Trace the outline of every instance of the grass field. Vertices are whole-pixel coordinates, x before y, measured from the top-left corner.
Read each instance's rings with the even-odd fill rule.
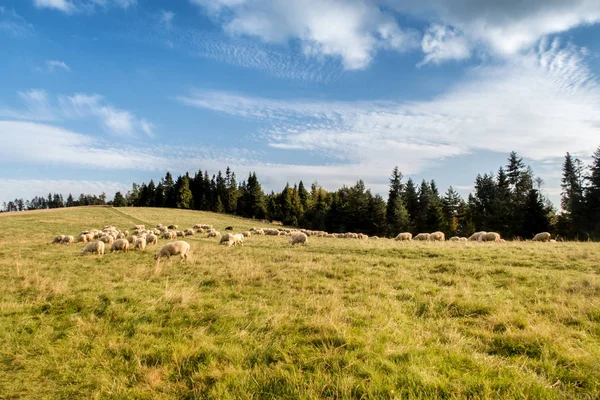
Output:
[[[156,275],[153,257],[158,248],[101,256],[78,256],[82,245],[50,245],[53,236],[60,233],[78,234],[81,230],[111,224],[123,229],[139,223],[151,226],[161,223],[190,227],[196,223],[210,223],[220,230],[232,224],[237,232],[262,224],[217,214],[177,210],[118,208],[78,208],[0,216],[0,398],[60,399],[87,398],[216,398],[461,398],[600,399],[600,243],[402,243],[394,241],[310,238],[307,246],[290,247],[288,237],[250,237],[242,248],[218,246],[218,240],[197,236],[187,239],[192,247],[192,262],[183,264],[173,257]]]

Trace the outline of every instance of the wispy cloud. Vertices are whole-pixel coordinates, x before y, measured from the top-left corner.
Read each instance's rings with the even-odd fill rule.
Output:
[[[65,62],[57,60],[47,60],[46,63],[48,71],[54,71],[57,69],[61,69],[65,71],[70,71],[71,69],[70,68]]]
[[[59,95],[55,100],[50,97],[45,90],[37,89],[18,92],[19,97],[27,109],[23,110],[11,108],[0,108],[0,117],[36,121],[56,121],[64,119],[76,120],[90,117],[100,120],[106,132],[115,135],[124,135],[131,137],[141,134],[151,137],[155,137],[155,125],[145,119],[137,117],[133,112],[117,108],[106,101],[103,96],[96,94],[89,95],[81,93],[77,93],[71,96]]]
[[[292,150],[319,152],[341,163],[365,168],[372,166],[388,169],[397,164],[405,171],[419,171],[437,159],[483,150],[506,153],[514,149],[534,161],[562,156],[567,149],[573,153],[586,153],[597,145],[600,131],[600,91],[596,78],[585,64],[582,51],[571,45],[561,46],[557,40],[550,42],[543,40],[536,50],[510,62],[474,68],[465,81],[460,82],[450,91],[430,101],[397,103],[393,102],[315,102],[308,100],[283,101],[250,97],[226,92],[199,91],[177,98],[182,104],[265,121],[265,138],[271,147]]]
[[[8,9],[4,7],[0,7],[0,30],[14,37],[20,37],[30,35],[34,30],[33,25],[26,20],[14,11],[14,9]]]
[[[383,13],[375,2],[323,0],[318,2],[302,0],[257,0],[245,1],[218,0],[214,1],[200,0],[191,1],[201,6],[222,23],[225,32],[235,36],[250,36],[257,37],[268,43],[282,44],[292,40],[300,40],[304,54],[312,56],[340,58],[345,69],[352,70],[365,68],[371,61],[375,53],[382,47],[402,51],[409,50],[418,46],[418,34],[413,30],[400,27],[393,16]]]
[[[33,3],[36,8],[43,9],[51,9],[59,11],[69,15],[83,12],[86,13],[94,12],[98,8],[107,9],[110,7],[117,7],[125,10],[137,4],[137,0],[33,0]]]

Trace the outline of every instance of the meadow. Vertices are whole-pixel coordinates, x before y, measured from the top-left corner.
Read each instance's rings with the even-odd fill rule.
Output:
[[[177,224],[184,229],[198,223],[212,224],[220,231],[231,224],[236,232],[266,225],[255,221],[198,211],[141,208],[88,207],[0,215],[0,399],[172,399],[280,399],[347,398],[600,399],[600,243],[544,243],[522,242],[492,243],[407,243],[384,239],[367,241],[310,237],[307,246],[290,246],[288,237],[251,236],[242,247],[218,246],[218,240],[199,235],[185,239],[192,245],[192,262],[182,263],[174,256],[156,274],[153,256],[166,239],[143,251],[80,257],[81,245],[50,245],[53,237],[111,224],[123,229],[136,225]]]

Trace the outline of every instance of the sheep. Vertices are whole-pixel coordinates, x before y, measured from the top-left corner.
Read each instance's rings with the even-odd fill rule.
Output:
[[[232,237],[233,235],[228,233],[224,233],[221,237],[219,244],[228,243],[230,239],[230,235]]]
[[[244,237],[250,237],[251,235],[252,234],[248,231],[245,231],[241,233]]]
[[[184,236],[193,236],[194,234],[194,233],[193,229],[189,228],[190,229],[187,229],[183,232]]]
[[[166,239],[170,239],[170,233],[172,232],[166,231],[161,233],[161,238]]]
[[[483,234],[488,233],[484,231],[479,231],[481,232],[476,232],[469,237],[468,240],[469,241],[478,241],[479,236],[481,236]]]
[[[179,228],[178,225],[170,225],[169,224],[168,229],[177,230]]]
[[[145,250],[146,244],[146,239],[143,237],[138,237],[135,242],[134,246],[134,250],[135,249]]]
[[[459,240],[460,241],[468,241],[468,238],[464,237],[460,237]]]
[[[158,238],[156,235],[152,234],[146,237],[146,244],[149,245],[153,244],[157,244]]]
[[[129,241],[125,239],[118,239],[113,242],[111,246],[110,252],[113,253],[111,252],[119,251],[128,252],[129,248]]]
[[[157,262],[157,266],[162,257],[170,258],[171,256],[179,254],[182,261],[187,261],[190,255],[190,244],[184,241],[176,241],[165,244],[158,253],[154,257]]]
[[[85,234],[80,234],[77,239],[77,243],[81,242],[86,243],[88,242],[87,237],[87,235]]]
[[[548,232],[542,232],[537,234],[536,234],[532,240],[535,241],[547,242],[547,241],[551,240],[551,234]]]
[[[184,237],[184,232],[182,231],[176,231],[176,237]]]
[[[402,232],[404,233],[399,233],[395,238],[396,241],[410,241],[413,239],[413,235],[409,232]]]
[[[458,241],[461,239],[457,236],[454,236],[450,238],[449,241]]]
[[[290,244],[293,245],[297,244],[301,244],[305,245],[307,242],[307,235],[304,233],[300,232],[296,232],[291,235],[291,239]]]
[[[265,235],[265,231],[261,228],[257,229],[253,232],[257,235]]]
[[[129,244],[134,245],[136,241],[138,238],[137,236],[134,235],[127,237],[125,240],[129,242]]]
[[[430,237],[430,234],[428,233],[420,233],[414,237],[413,240],[424,241],[428,241]]]
[[[550,239],[549,242],[552,243],[556,243],[558,242],[554,239]]]
[[[372,236],[370,237],[369,238],[369,239],[376,240],[380,239],[379,238],[378,236]]]
[[[429,240],[434,241],[445,241],[445,235],[443,232],[437,231],[432,233],[431,233],[429,237]]]
[[[241,234],[233,234],[235,235],[230,235],[230,243],[231,243],[231,238],[233,238],[233,243],[228,245],[230,246],[233,245],[235,246],[239,244],[239,245],[243,245],[244,240],[244,236]]]
[[[101,241],[96,241],[94,242],[89,243],[81,250],[81,255],[84,255],[89,252],[92,253],[96,253],[99,255],[104,255],[105,251],[105,243]]]
[[[112,244],[114,242],[114,238],[110,235],[104,235],[100,237],[100,239],[101,241],[107,244]]]
[[[210,232],[209,232],[207,237],[212,238],[221,237],[221,234],[217,231],[212,231]]]
[[[65,235],[58,235],[53,239],[52,244],[57,244],[62,243],[62,242],[65,237]]]
[[[478,236],[478,241],[483,242],[492,242],[490,241],[496,242],[500,242],[501,239],[499,234],[495,232],[487,232]]]
[[[70,235],[64,237],[61,242],[63,244],[71,244],[75,242],[74,236]]]

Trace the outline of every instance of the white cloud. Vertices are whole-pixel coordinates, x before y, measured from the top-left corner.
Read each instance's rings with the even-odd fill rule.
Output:
[[[324,171],[347,168],[355,174],[374,176],[397,165],[406,173],[419,172],[442,158],[483,150],[505,153],[514,150],[533,161],[561,157],[567,150],[577,154],[586,154],[598,145],[600,129],[600,89],[595,77],[585,65],[581,51],[573,46],[561,47],[558,41],[541,41],[539,48],[509,62],[472,69],[466,80],[460,82],[449,92],[430,101],[410,102],[338,102],[332,103],[306,100],[286,101],[249,97],[225,92],[199,91],[177,98],[183,104],[267,122],[264,137],[271,147],[297,151],[320,152],[339,166],[325,167]]]
[[[400,28],[393,17],[382,12],[376,4],[357,0],[340,1],[334,0],[324,0],[317,2],[306,0],[220,0],[216,1],[204,0],[191,1],[202,6],[222,21],[225,31],[233,35],[246,35],[258,37],[266,42],[283,44],[293,39],[299,40],[306,55],[313,56],[331,56],[341,58],[344,68],[350,70],[365,68],[379,48],[386,47],[401,51],[409,50],[417,45],[415,31]]]
[[[136,5],[138,0],[33,0],[35,7],[42,9],[52,9],[57,10],[69,15],[83,12],[90,13],[95,11],[97,7],[104,9],[111,7],[117,7],[125,10]]]
[[[168,28],[172,28],[172,22],[175,16],[175,13],[168,11],[162,10],[159,15],[159,19],[162,24]]]
[[[425,58],[417,65],[420,66],[429,63],[439,64],[441,62],[448,60],[462,60],[470,57],[470,45],[467,39],[459,32],[452,28],[437,24],[433,24],[427,30],[422,40],[422,49],[425,54]]]
[[[53,111],[50,105],[46,91],[39,89],[32,89],[24,92],[18,92],[18,95],[26,106],[28,110],[27,112],[21,114],[27,119],[40,120],[52,120],[56,119]]]
[[[115,144],[104,142],[99,138],[77,133],[61,128],[39,123],[19,121],[0,121],[0,155],[5,162],[25,162],[35,164],[51,164],[86,167],[86,168],[119,170],[124,169],[153,170],[166,163],[164,158],[136,148],[128,147],[122,143]]]
[[[34,30],[33,25],[26,20],[14,11],[14,9],[9,10],[9,9],[2,7],[0,10],[0,30],[14,37],[21,37],[30,35]]]
[[[510,56],[528,49],[544,36],[565,32],[576,27],[600,22],[600,3],[596,0],[529,0],[525,1],[515,0],[502,1],[494,0],[383,0],[382,3],[400,12],[434,21],[457,28],[462,32],[472,45],[482,43],[493,53],[505,56]]]
[[[75,5],[67,0],[34,0],[34,5],[38,8],[49,8],[58,10],[69,14],[75,11]]]
[[[37,196],[42,196],[46,197],[49,193],[55,193],[62,194],[65,200],[70,192],[76,200],[81,193],[92,195],[99,195],[104,192],[107,196],[107,200],[113,200],[115,192],[120,191],[124,194],[130,189],[131,185],[120,182],[109,181],[54,179],[8,179],[0,178],[0,186],[4,189],[0,195],[0,203],[12,201],[16,198],[21,198],[25,200],[30,200]]]
[[[65,62],[56,60],[47,60],[46,63],[49,71],[53,71],[60,68],[66,71],[70,71],[70,68]]]

